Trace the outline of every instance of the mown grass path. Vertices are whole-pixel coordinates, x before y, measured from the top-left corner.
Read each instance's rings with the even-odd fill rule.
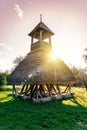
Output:
[[[73,88],[73,93],[74,91],[75,95],[73,98],[66,100],[55,101],[51,102],[34,104],[33,103],[29,101],[21,100],[14,98],[11,94],[11,87],[7,86],[8,87],[5,87],[3,91],[0,91],[0,130],[87,130],[87,93],[85,89],[83,88]]]

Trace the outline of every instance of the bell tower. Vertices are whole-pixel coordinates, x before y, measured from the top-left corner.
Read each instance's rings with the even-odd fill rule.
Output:
[[[31,38],[31,51],[36,51],[40,50],[47,51],[52,51],[51,36],[55,34],[42,22],[42,15],[40,15],[40,23],[28,34]]]

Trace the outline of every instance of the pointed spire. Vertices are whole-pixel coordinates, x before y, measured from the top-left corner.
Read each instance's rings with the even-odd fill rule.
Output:
[[[40,14],[40,22],[42,22],[42,14]]]

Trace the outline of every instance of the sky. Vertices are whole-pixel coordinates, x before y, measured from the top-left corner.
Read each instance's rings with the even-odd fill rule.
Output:
[[[13,66],[13,61],[16,57],[21,56],[26,56],[30,51],[31,39],[28,35],[32,30],[40,21],[40,14],[42,14],[43,20],[43,21],[55,34],[52,38],[53,51],[56,53],[57,57],[62,59],[67,65],[72,65],[78,67],[85,67],[85,65],[84,61],[82,57],[86,52],[84,50],[87,46],[87,0],[0,0],[0,71],[12,70]]]

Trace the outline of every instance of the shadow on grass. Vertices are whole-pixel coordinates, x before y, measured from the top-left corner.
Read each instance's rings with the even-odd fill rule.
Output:
[[[71,98],[70,101],[71,101],[79,107],[83,107],[77,100],[75,97]]]

